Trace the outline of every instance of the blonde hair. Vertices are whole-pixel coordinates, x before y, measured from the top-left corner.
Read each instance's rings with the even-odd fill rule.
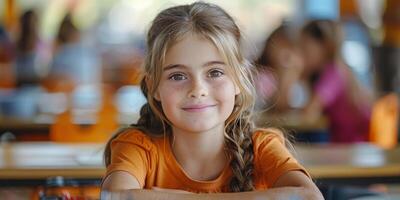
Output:
[[[147,43],[148,51],[144,63],[144,76],[141,83],[141,88],[148,101],[141,109],[140,118],[136,124],[131,125],[131,128],[139,129],[148,134],[158,135],[171,134],[171,125],[164,114],[160,103],[153,97],[156,91],[159,83],[166,54],[169,48],[175,43],[189,33],[194,33],[207,39],[213,43],[226,63],[232,75],[233,80],[240,90],[240,92],[235,98],[235,105],[231,114],[225,122],[225,143],[227,152],[231,158],[230,166],[232,170],[233,174],[228,187],[231,192],[250,191],[254,189],[253,182],[253,145],[251,136],[254,130],[254,123],[250,120],[254,104],[255,91],[251,74],[252,65],[243,57],[241,50],[241,44],[242,36],[239,28],[231,16],[218,6],[202,2],[197,2],[192,4],[173,7],[166,9],[159,13],[153,21],[147,35]],[[123,129],[108,142],[105,152],[105,160],[107,167],[110,163],[110,157],[111,151],[110,147],[111,141],[127,129]]]

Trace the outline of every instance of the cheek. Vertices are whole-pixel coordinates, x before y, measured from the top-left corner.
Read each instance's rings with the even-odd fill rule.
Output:
[[[158,89],[158,93],[160,94],[161,100],[164,98],[170,98],[171,96],[178,95],[185,89],[185,84],[179,83],[173,83],[166,81],[161,81],[159,86]]]
[[[172,84],[166,83],[161,82],[159,88],[158,87],[158,91],[160,98],[161,103],[164,113],[166,114],[178,103],[181,98],[183,94],[183,91],[185,91],[185,88],[183,84]]]
[[[230,107],[234,108],[233,107],[235,99],[235,87],[233,81],[232,81],[229,79],[225,79],[217,82],[212,85],[213,89],[213,95],[218,101],[223,102],[224,102],[225,106]]]

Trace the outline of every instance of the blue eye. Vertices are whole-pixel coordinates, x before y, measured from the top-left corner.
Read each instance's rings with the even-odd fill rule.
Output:
[[[188,79],[182,74],[174,74],[170,76],[169,79],[172,80],[177,81],[184,80]]]
[[[210,69],[208,76],[208,77],[215,78],[219,77],[223,75],[224,75],[223,71],[215,69],[211,70]]]

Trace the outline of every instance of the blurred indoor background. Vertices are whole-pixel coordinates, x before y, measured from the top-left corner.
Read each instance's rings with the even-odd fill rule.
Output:
[[[256,65],[254,77],[257,95],[255,122],[261,126],[274,126],[282,129],[294,144],[297,158],[306,166],[327,199],[346,199],[388,196],[400,198],[399,100],[400,88],[400,0],[214,0],[209,2],[219,5],[234,17],[244,34],[243,48],[247,58]],[[146,101],[140,90],[141,66],[146,49],[145,35],[151,21],[159,11],[171,6],[194,2],[186,0],[1,0],[0,5],[0,199],[44,199],[52,197],[73,196],[88,199],[99,199],[99,184],[105,171],[102,161],[102,154],[105,143],[118,127],[129,125],[138,119],[140,108]]]

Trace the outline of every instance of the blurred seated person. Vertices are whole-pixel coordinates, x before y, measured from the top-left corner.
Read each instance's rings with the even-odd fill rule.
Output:
[[[71,14],[69,12],[64,18],[61,23],[56,40],[54,55],[51,65],[50,72],[45,83],[46,88],[51,91],[54,90],[63,90],[69,92],[77,86],[82,85],[92,85],[90,84],[98,85],[101,81],[101,64],[97,55],[97,53],[94,49],[87,46],[81,38],[81,34],[80,32],[73,22]]]
[[[330,138],[332,142],[340,142],[345,143],[366,141],[368,137],[369,125],[371,109],[371,96],[369,92],[359,84],[351,70],[343,61],[340,54],[342,40],[340,27],[336,22],[328,20],[318,20],[310,22],[303,27],[300,38],[301,47],[304,59],[305,65],[302,76],[309,84],[312,91],[312,97],[308,104],[304,110],[305,118],[310,122],[317,120],[323,114],[328,118],[329,126]]]
[[[299,82],[302,69],[304,64],[301,56],[294,42],[294,38],[290,35],[290,31],[289,27],[282,25],[272,32],[266,41],[260,57],[256,60],[257,71],[257,75],[255,79],[258,98],[257,107],[267,108],[269,112],[276,112],[283,113],[288,111],[291,109],[301,107],[306,98],[306,94],[304,90],[302,90],[301,83]]]
[[[49,47],[41,40],[40,40],[38,32],[39,24],[38,16],[34,10],[28,10],[24,12],[20,19],[20,24],[19,35],[16,44],[15,74],[16,78],[17,86],[36,84],[38,83],[40,78],[45,72],[47,68],[49,59],[51,58]]]

